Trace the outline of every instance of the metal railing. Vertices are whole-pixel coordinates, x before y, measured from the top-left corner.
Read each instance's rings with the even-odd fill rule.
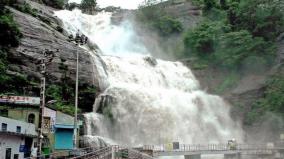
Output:
[[[221,152],[227,151],[228,152],[240,152],[244,154],[270,154],[278,150],[284,150],[284,144],[277,144],[273,145],[265,144],[238,144],[234,146],[233,146],[226,144],[212,144],[204,145],[198,144],[194,145],[184,144],[178,144],[180,145],[176,148],[175,148],[171,145],[157,145],[159,146],[153,145],[144,145],[142,149],[144,150],[153,151],[153,153],[174,152],[196,152],[200,153]]]
[[[76,158],[77,156],[81,156],[88,153],[93,152],[104,148],[92,147],[86,147],[88,148],[84,148],[69,150],[59,151],[54,153],[39,155],[41,156],[32,157],[24,158],[27,159],[54,159],[71,158]]]

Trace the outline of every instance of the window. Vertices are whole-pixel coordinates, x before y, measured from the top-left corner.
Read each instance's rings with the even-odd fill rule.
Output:
[[[7,117],[8,117],[8,110],[6,109],[2,109],[4,110],[0,110],[0,116]]]
[[[14,154],[14,159],[19,159],[19,154]]]
[[[34,123],[35,121],[35,115],[33,114],[29,114],[28,119],[28,123]]]
[[[12,154],[11,156],[11,151],[12,149],[10,148],[6,148],[6,150],[5,159],[11,159]]]
[[[7,124],[6,123],[2,123],[2,127],[1,130],[3,131],[7,131]]]
[[[21,133],[21,126],[17,126],[16,128],[16,132],[19,133]]]

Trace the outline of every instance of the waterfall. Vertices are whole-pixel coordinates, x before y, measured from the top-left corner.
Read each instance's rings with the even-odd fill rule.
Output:
[[[100,68],[99,74],[99,81],[103,81],[102,92],[97,98],[94,105],[94,113],[85,115],[87,127],[86,135],[93,136],[99,136],[111,139],[118,143],[135,146],[145,144],[160,144],[178,141],[182,143],[191,144],[225,143],[228,140],[234,138],[241,142],[243,135],[241,127],[238,122],[232,120],[230,116],[230,106],[221,97],[209,94],[202,90],[198,81],[189,68],[178,62],[165,61],[152,58],[151,54],[141,42],[139,38],[133,29],[131,22],[125,21],[118,25],[111,25],[111,13],[107,13],[103,12],[96,15],[87,15],[83,14],[78,10],[68,11],[64,10],[58,11],[54,14],[63,21],[64,27],[69,33],[75,34],[78,29],[99,46],[102,51],[103,55],[100,55],[101,60],[96,62],[97,68]]]

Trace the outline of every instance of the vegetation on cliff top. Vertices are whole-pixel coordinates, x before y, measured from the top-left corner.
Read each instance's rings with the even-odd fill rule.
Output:
[[[233,67],[238,69],[242,67],[242,62],[247,58],[252,57],[259,57],[262,62],[266,65],[272,62],[275,51],[274,41],[279,34],[284,31],[284,14],[283,10],[284,8],[280,1],[254,0],[248,1],[244,0],[222,1],[209,1],[205,0],[197,2],[204,7],[203,8],[205,20],[195,28],[187,31],[184,38],[184,46],[185,44],[184,56],[197,57],[200,61],[205,59],[208,61],[208,65],[213,65],[218,67],[233,68]]]
[[[16,47],[19,45],[20,39],[22,35],[15,21],[14,20],[13,16],[8,9],[5,8],[3,4],[1,4],[0,7],[0,38],[6,40],[1,40],[0,43],[0,83],[1,93],[9,92],[10,93],[17,93],[19,88],[24,87],[28,85],[27,78],[26,80],[25,76],[14,74],[16,75],[11,75],[7,73],[8,66],[9,62],[8,57],[10,48]]]
[[[140,23],[142,25],[148,29],[153,31],[157,31],[161,36],[166,37],[164,36],[169,36],[173,34],[181,33],[183,31],[183,27],[181,23],[181,22],[176,19],[171,15],[166,12],[164,8],[151,5],[152,1],[148,1],[148,3],[143,6],[140,6],[140,7],[136,13],[136,17],[137,19]]]
[[[195,65],[205,64],[205,67],[213,67],[227,70],[229,72],[234,72],[234,78],[225,79],[224,83],[220,87],[216,89],[219,93],[232,83],[236,83],[237,78],[244,70],[256,73],[261,71],[264,72],[263,68],[267,68],[273,64],[275,57],[276,49],[275,42],[277,38],[284,30],[284,2],[279,0],[204,0],[194,0],[194,2],[202,7],[204,15],[204,20],[195,28],[188,30],[184,36],[184,44],[185,48],[183,56],[188,57],[195,57]],[[251,106],[248,112],[245,111],[244,122],[249,125],[261,121],[268,111],[283,117],[284,104],[282,99],[284,99],[283,86],[284,77],[283,73],[279,72],[268,80],[264,91],[264,95]]]

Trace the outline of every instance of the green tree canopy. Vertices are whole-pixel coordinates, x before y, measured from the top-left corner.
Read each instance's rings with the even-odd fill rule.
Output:
[[[235,30],[247,30],[253,34],[251,35],[258,37],[262,37],[266,40],[272,40],[276,38],[280,33],[284,31],[284,2],[280,0],[241,0],[236,7],[236,2],[231,5],[231,13],[229,18],[235,18],[230,20],[232,25]]]
[[[95,10],[96,6],[97,5],[96,0],[82,0],[81,5],[81,9],[85,12],[91,12]]]

